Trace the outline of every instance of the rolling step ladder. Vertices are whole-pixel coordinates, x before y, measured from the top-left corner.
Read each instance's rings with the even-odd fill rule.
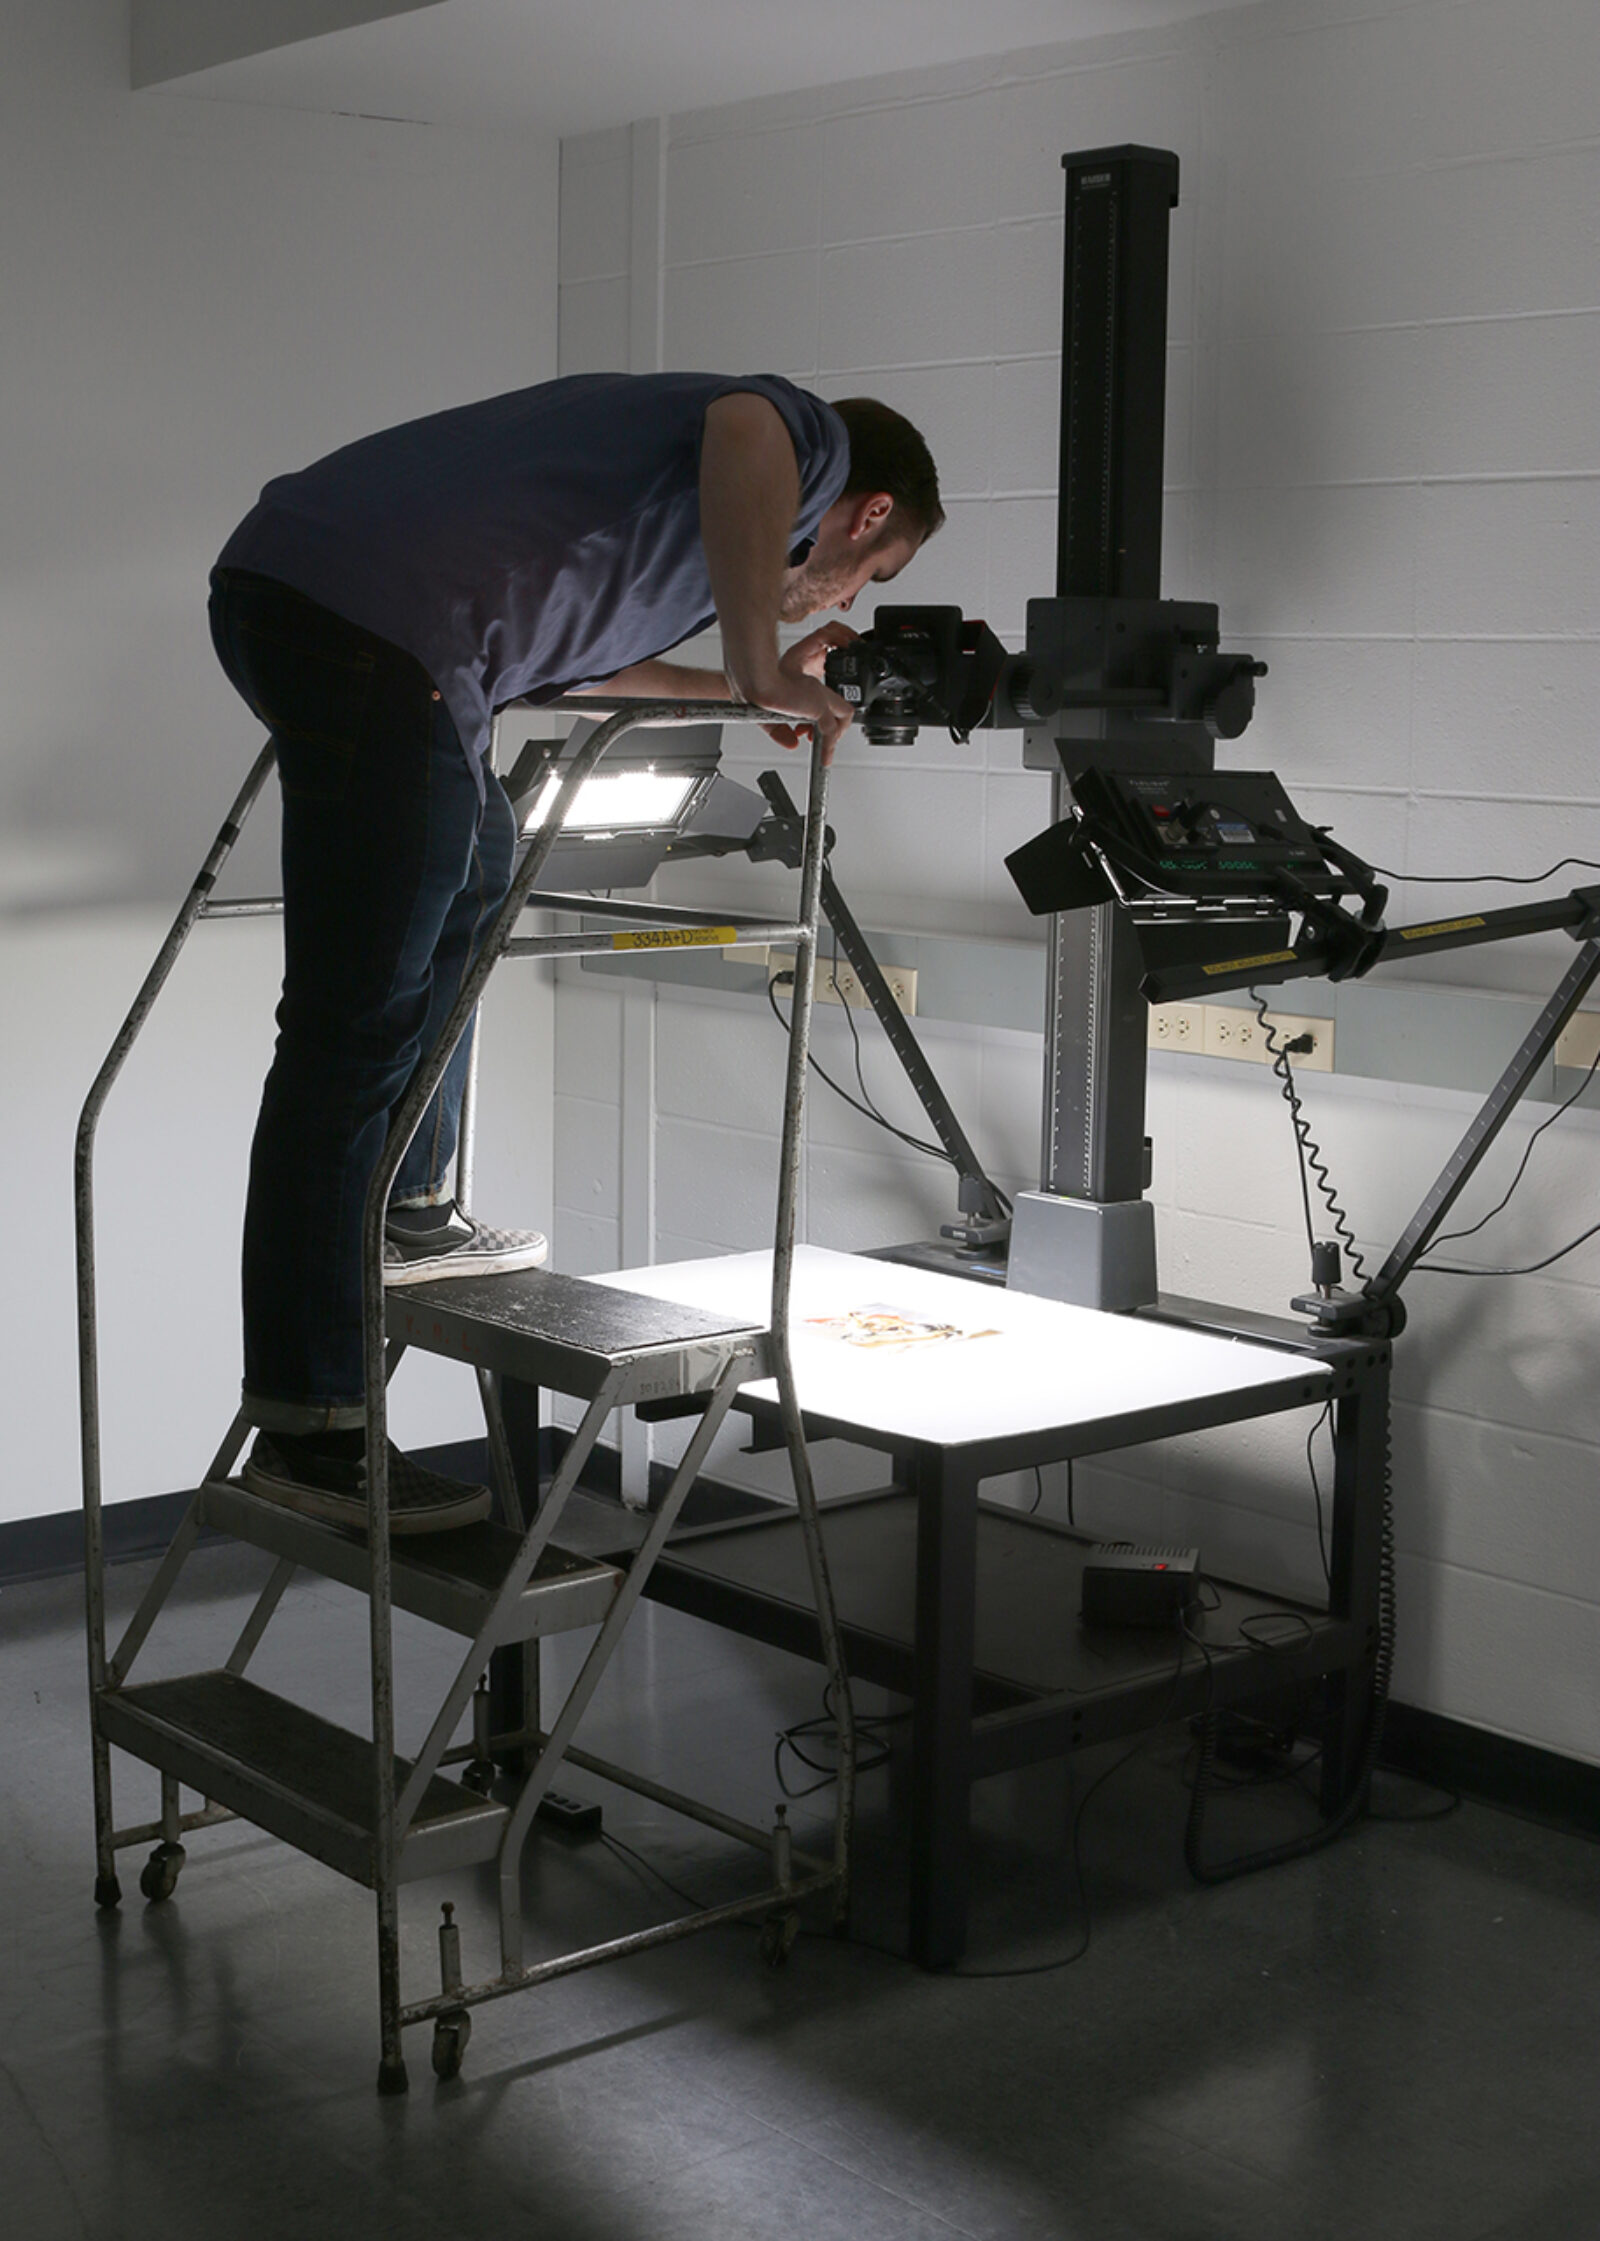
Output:
[[[370,1529],[318,1522],[253,1495],[231,1476],[251,1429],[237,1416],[114,1651],[108,1646],[102,1525],[93,1179],[95,1132],[110,1089],[197,918],[270,908],[212,901],[210,891],[271,766],[270,747],[259,757],[92,1088],[78,1131],[77,1208],[86,1582],[99,1906],[118,1904],[117,1852],[153,1843],[139,1886],[151,1903],[173,1894],[191,1832],[240,1817],[376,1894],[381,2092],[404,2091],[403,2028],[431,2021],[435,2072],[459,2071],[476,2004],[730,1920],[760,1921],[762,1956],[774,1966],[788,1956],[803,1898],[827,1894],[836,1928],[845,1920],[855,1750],[849,1693],[786,1335],[823,838],[826,770],[814,754],[797,917],[783,926],[719,913],[713,939],[794,943],[798,964],[785,1092],[771,1319],[755,1325],[544,1270],[382,1289],[383,1214],[398,1165],[499,958],[610,949],[607,932],[514,937],[525,906],[605,915],[603,903],[534,892],[566,805],[613,742],[634,725],[759,717],[718,704],[630,704],[602,724],[571,761],[556,808],[528,849],[436,1051],[406,1095],[369,1194],[363,1244]],[[798,1851],[778,1805],[771,1828],[757,1828],[580,1749],[572,1738],[741,1385],[775,1378],[840,1730],[841,1766],[832,1848],[826,1858]],[[751,1895],[554,1957],[528,1960],[521,1868],[536,1814],[563,1764],[592,1772],[759,1851],[768,1875]],[[387,1530],[386,1386],[410,1349],[470,1365],[482,1398],[497,1510],[495,1521],[393,1540]],[[291,1581],[302,1571],[344,1584],[370,1602],[371,1734],[362,1736],[251,1680],[247,1669]],[[562,1548],[560,1522],[598,1441],[617,1410],[663,1407],[699,1420],[638,1547],[625,1562],[595,1561]],[[134,1667],[203,1530],[229,1535],[274,1559],[269,1576],[222,1667],[155,1680],[134,1679]],[[443,1904],[438,1994],[402,2000],[398,1894],[405,1883],[493,1863],[497,1867],[499,1970],[466,1982],[453,1902]],[[453,1633],[467,1646],[415,1758],[395,1753],[393,1610]],[[503,1380],[577,1398],[583,1415],[534,1514],[525,1517],[501,1406]],[[544,1636],[592,1627],[596,1635],[554,1718],[544,1724],[537,1645]],[[160,1818],[118,1827],[112,1800],[112,1747],[159,1774]],[[470,1192],[471,1110],[464,1114],[457,1196]],[[674,939],[704,916],[650,905]],[[486,1685],[492,1660],[513,1681],[514,1724],[505,1727],[507,1690]],[[637,925],[638,904],[615,913]]]

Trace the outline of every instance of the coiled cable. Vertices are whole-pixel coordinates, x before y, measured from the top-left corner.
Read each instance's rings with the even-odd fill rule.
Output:
[[[1308,1249],[1315,1251],[1314,1228],[1307,1171],[1314,1176],[1351,1270],[1359,1281],[1365,1278],[1365,1266],[1348,1217],[1337,1196],[1319,1146],[1312,1137],[1293,1078],[1289,1047],[1280,1040],[1277,1029],[1269,1019],[1266,1000],[1256,989],[1249,990],[1290,1114],[1297,1145]]]

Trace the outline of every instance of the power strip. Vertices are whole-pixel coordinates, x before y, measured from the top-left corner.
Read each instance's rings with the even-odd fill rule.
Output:
[[[602,1809],[599,1803],[577,1799],[554,1790],[545,1792],[536,1809],[536,1817],[570,1838],[586,1838],[600,1833],[602,1822]]]

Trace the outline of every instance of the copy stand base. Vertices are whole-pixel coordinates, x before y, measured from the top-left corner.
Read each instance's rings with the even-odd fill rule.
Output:
[[[1154,1207],[1144,1200],[1103,1203],[1038,1191],[1019,1192],[1014,1203],[1006,1282],[1009,1288],[1078,1306],[1116,1312],[1154,1305],[1157,1295]]]

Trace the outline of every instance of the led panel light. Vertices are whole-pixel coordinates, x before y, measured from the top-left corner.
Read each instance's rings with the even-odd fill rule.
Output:
[[[563,832],[573,834],[616,834],[675,829],[703,778],[702,771],[648,766],[596,772],[582,784],[562,823]],[[526,835],[540,829],[550,817],[562,782],[559,771],[551,771],[524,814],[522,829]]]

